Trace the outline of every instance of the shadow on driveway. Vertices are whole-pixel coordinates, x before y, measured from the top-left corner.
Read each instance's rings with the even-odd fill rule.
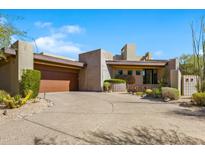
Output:
[[[205,144],[205,141],[204,141],[200,139],[191,137],[186,135],[182,133],[179,133],[174,130],[170,130],[166,131],[162,129],[156,129],[144,127],[135,127],[130,130],[122,131],[119,132],[121,133],[111,133],[103,131],[92,132],[92,131],[85,133],[85,136],[81,138],[77,136],[77,139],[84,141],[85,144],[102,145],[190,145]],[[48,138],[35,138],[34,141],[35,144],[69,144],[69,141],[65,141],[63,142],[56,139],[58,137],[52,137]]]
[[[201,118],[205,118],[205,108],[203,107],[204,108],[195,109],[197,110],[185,109],[181,109],[172,111],[171,114],[175,114],[185,116],[189,116]]]

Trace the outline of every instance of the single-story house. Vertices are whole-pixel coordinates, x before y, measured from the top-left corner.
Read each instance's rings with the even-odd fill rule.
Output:
[[[120,55],[115,55],[102,49],[95,50],[79,54],[79,60],[75,61],[62,57],[55,56],[42,53],[38,54],[33,52],[33,46],[29,43],[22,41],[17,41],[9,48],[3,50],[8,60],[0,62],[0,89],[3,89],[13,94],[17,93],[19,88],[19,83],[24,68],[25,69],[35,69],[41,72],[40,92],[48,92],[71,91],[103,91],[103,82],[107,79],[113,78],[117,75],[121,75],[125,74],[132,75],[136,79],[134,84],[128,86],[140,89],[147,88],[153,88],[158,86],[160,81],[164,76],[165,71],[166,73],[166,78],[169,85],[176,88],[180,89],[181,75],[179,69],[179,64],[178,59],[162,60],[152,60],[150,52],[141,57],[136,55],[136,46],[133,44],[126,44],[121,50]]]

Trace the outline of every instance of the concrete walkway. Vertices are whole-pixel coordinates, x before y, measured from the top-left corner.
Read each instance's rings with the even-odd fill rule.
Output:
[[[111,93],[111,94],[91,92],[71,92],[67,93],[51,93],[46,95],[46,98],[52,100],[55,104],[53,107],[49,108],[42,112],[26,118],[7,122],[0,126],[0,144],[34,144],[34,137],[58,137],[61,141],[66,140],[68,144],[83,144],[85,143],[83,139],[87,132],[103,131],[115,133],[120,133],[118,132],[128,130],[136,126],[143,126],[155,128],[169,129],[173,129],[179,132],[185,133],[187,135],[205,140],[205,116],[198,114],[190,114],[192,113],[189,108],[180,107],[178,104],[167,104],[162,102],[144,99],[141,99],[134,95]]]

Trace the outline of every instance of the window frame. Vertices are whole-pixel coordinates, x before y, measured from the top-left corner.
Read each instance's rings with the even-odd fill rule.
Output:
[[[133,75],[133,70],[128,70],[127,73],[127,75]],[[131,72],[131,74],[128,73]]]
[[[139,76],[140,74],[141,76],[141,70],[135,70],[135,75]],[[137,74],[137,72],[138,72],[138,73]]]

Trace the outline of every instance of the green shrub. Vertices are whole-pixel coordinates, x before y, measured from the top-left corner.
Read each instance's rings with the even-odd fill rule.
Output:
[[[192,96],[193,101],[194,99],[195,104],[201,106],[205,106],[205,93],[194,93]]]
[[[203,92],[205,92],[205,81],[202,81],[201,90]]]
[[[22,79],[20,83],[20,91],[21,95],[25,97],[28,93],[30,89],[31,90],[33,91],[31,98],[34,98],[38,96],[40,83],[41,75],[40,71],[36,70],[31,70],[28,69],[24,70],[22,75]]]
[[[0,103],[4,102],[3,101],[3,98],[10,96],[9,95],[6,91],[2,90],[0,90]]]
[[[151,89],[147,89],[146,88],[145,93],[150,96],[151,94],[152,96],[152,90]]]
[[[205,80],[201,82],[197,82],[197,83],[196,87],[198,92],[205,92]]]
[[[117,84],[126,83],[126,81],[122,79],[107,79],[109,80],[105,80],[104,82],[113,83]]]
[[[159,98],[163,95],[162,94],[161,88],[154,88],[153,90],[152,88],[152,93],[153,97]]]
[[[105,82],[103,83],[104,91],[109,91],[111,88],[111,83],[107,82]]]
[[[115,79],[116,78],[117,79],[121,79],[125,81],[126,81],[127,84],[134,84],[135,82],[135,77],[131,75],[116,75]]]
[[[144,94],[144,92],[136,92],[136,95],[139,96],[143,96]]]
[[[162,90],[162,97],[164,98],[168,98],[172,100],[175,100],[179,99],[180,94],[178,89],[169,87],[163,87],[161,88]]]

